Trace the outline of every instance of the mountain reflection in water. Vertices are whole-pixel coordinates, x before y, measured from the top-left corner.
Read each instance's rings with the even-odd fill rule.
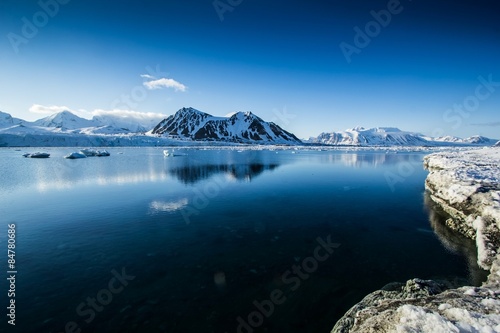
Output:
[[[226,174],[235,179],[241,181],[250,181],[255,177],[266,171],[271,171],[275,169],[280,165],[276,164],[266,164],[252,163],[250,164],[245,164],[229,165],[225,164],[221,165],[188,165],[167,170],[168,174],[173,176],[185,184],[193,184],[203,180],[208,179],[217,174]]]

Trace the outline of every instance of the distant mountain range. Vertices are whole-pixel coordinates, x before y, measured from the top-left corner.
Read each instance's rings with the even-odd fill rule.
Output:
[[[296,145],[302,143],[297,137],[271,122],[266,122],[250,112],[238,112],[226,117],[215,117],[192,108],[182,108],[173,115],[162,120],[146,119],[140,123],[135,119],[121,118],[114,115],[107,115],[95,116],[91,119],[84,119],[68,111],[63,111],[35,121],[30,122],[15,118],[6,113],[0,112],[0,146],[147,146],[203,143],[209,141],[213,143],[276,144]]]
[[[183,108],[164,119],[152,117],[122,117],[116,114],[106,113],[95,116],[91,119],[84,119],[68,111],[63,111],[33,122],[15,118],[8,113],[0,112],[0,147],[25,146],[150,146],[204,144],[261,144],[270,145],[274,144],[299,145],[303,143],[340,146],[484,146],[499,145],[498,141],[480,136],[475,136],[464,139],[449,136],[433,138],[417,133],[403,131],[390,127],[368,128],[358,127],[340,132],[324,133],[303,142],[294,135],[271,122],[267,122],[250,112],[237,112],[224,117],[216,117],[192,108]]]
[[[68,111],[63,111],[36,121],[32,123],[33,126],[52,129],[59,132],[71,131],[72,133],[93,134],[121,134],[147,132],[161,119],[141,119],[126,117],[121,117],[113,114],[99,115],[95,116],[90,120],[79,117]]]
[[[475,136],[464,139],[456,137],[448,136],[434,138],[417,133],[403,131],[397,128],[389,127],[365,128],[361,127],[357,127],[340,132],[322,133],[317,137],[310,138],[307,142],[311,143],[331,145],[362,146],[457,146],[475,145],[486,146],[490,146],[495,144],[498,140],[491,139],[480,136]]]

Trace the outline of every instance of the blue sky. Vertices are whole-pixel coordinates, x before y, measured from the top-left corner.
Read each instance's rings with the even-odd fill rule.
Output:
[[[0,5],[0,110],[27,120],[38,119],[64,107],[89,118],[95,110],[172,114],[182,106],[190,106],[215,115],[223,115],[235,111],[252,111],[266,120],[272,120],[302,138],[357,126],[393,126],[430,135],[470,136],[476,134],[500,138],[500,14],[495,1],[430,1],[424,0],[358,1],[315,0],[309,1],[214,0],[136,1],[52,0],[30,1],[3,0]],[[368,35],[356,39],[357,31]],[[36,28],[36,33],[25,26],[31,24]]]

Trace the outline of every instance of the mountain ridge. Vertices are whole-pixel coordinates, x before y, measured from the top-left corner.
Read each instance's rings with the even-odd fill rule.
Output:
[[[364,147],[377,146],[485,146],[499,145],[500,141],[477,135],[464,139],[452,136],[445,136],[434,138],[418,133],[403,131],[395,127],[384,127],[366,128],[359,126],[339,132],[325,132],[302,142],[294,135],[271,122],[266,122],[251,112],[233,112],[223,117],[215,116],[193,108],[182,108],[175,113],[161,120],[154,114],[134,114],[129,117],[111,113],[96,114],[92,119],[82,118],[69,111],[63,111],[31,122],[16,118],[7,113],[0,111],[0,146],[67,145],[90,145],[94,146],[123,145],[139,146],[189,144],[189,142],[208,142],[212,144],[284,144],[289,145],[314,144],[338,146],[360,146]]]
[[[286,144],[302,144],[301,140],[272,122],[266,122],[251,112],[237,112],[227,117],[217,117],[190,107],[178,110],[175,114],[168,117],[159,123],[151,132],[150,134],[171,137],[199,141],[199,140],[212,141],[221,141],[241,143]]]
[[[457,137],[449,136],[434,138],[419,133],[403,131],[395,127],[382,127],[366,128],[359,126],[339,132],[324,132],[317,136],[309,139],[308,142],[313,143],[330,145],[355,146],[440,146],[481,145],[490,146],[495,144],[497,140],[484,137],[478,135],[463,139]]]
[[[9,113],[7,113],[0,111],[0,128],[4,128],[5,127],[19,125],[26,121],[23,120],[18,118],[16,118],[12,117]]]

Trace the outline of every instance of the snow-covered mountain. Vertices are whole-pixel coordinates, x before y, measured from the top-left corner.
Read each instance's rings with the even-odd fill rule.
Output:
[[[110,134],[119,133],[144,133],[151,130],[156,125],[164,118],[164,115],[156,114],[150,114],[135,112],[124,113],[106,112],[101,112],[94,116],[93,119],[99,127],[99,129],[94,130],[94,133]]]
[[[497,143],[493,146],[497,147],[500,147],[500,141],[496,142]]]
[[[485,146],[494,145],[497,141],[498,140],[488,138],[483,136],[474,136],[463,139],[461,138],[449,136],[444,136],[446,137],[442,137],[434,138],[433,141],[442,142],[450,142],[455,143],[483,145]]]
[[[69,111],[63,111],[33,122],[34,126],[49,128],[59,131],[72,131],[73,133],[92,134],[110,134],[133,133],[144,133],[150,130],[162,119],[160,114],[156,117],[147,116],[141,117],[139,112],[122,115],[124,114],[109,112],[102,112],[94,116],[90,120],[79,117]]]
[[[286,144],[293,145],[302,143],[297,137],[271,122],[266,122],[250,112],[236,112],[223,117],[216,117],[192,108],[184,108],[161,121],[162,115],[135,112],[109,111],[98,112],[92,119],[84,119],[68,111],[60,112],[33,122],[15,118],[4,112],[0,112],[0,146],[143,146],[201,144],[208,141],[212,144],[254,143],[261,144]],[[358,146],[500,146],[500,142],[480,136],[475,136],[464,139],[448,136],[433,138],[417,133],[402,131],[396,128],[388,127],[370,128],[356,127],[342,132],[323,133],[306,141],[315,144]]]
[[[473,144],[484,145],[494,145],[497,141],[498,140],[488,138],[483,136],[474,136],[464,139],[464,142]]]
[[[433,137],[433,141],[442,142],[460,143],[463,143],[464,139],[458,137],[452,136],[443,136],[434,138]]]
[[[118,112],[103,112],[96,115],[91,119],[84,119],[68,111],[63,111],[33,122],[29,122],[13,118],[8,113],[0,113],[0,146],[149,146],[186,144],[188,139],[194,144],[201,144],[206,141],[225,143],[298,144],[302,142],[293,135],[285,131],[273,123],[267,123],[258,117],[250,113],[237,113],[228,118],[222,117],[214,117],[192,109],[183,109],[159,123],[162,115]],[[174,127],[179,134],[174,135]],[[167,128],[171,129],[165,134]],[[174,123],[169,121],[175,119]],[[188,134],[192,132],[193,136]]]
[[[322,133],[316,138],[312,138],[312,143],[319,143],[331,145],[367,146],[387,146],[408,145],[413,146],[418,145],[420,146],[428,144],[428,142],[423,135],[416,133],[402,131],[396,128],[388,127],[379,127],[366,129],[362,127],[355,127],[357,128],[348,129],[342,132]]]
[[[34,126],[41,127],[45,127],[54,129],[58,129],[60,131],[74,130],[91,127],[96,127],[96,122],[92,120],[85,119],[77,116],[69,111],[63,111],[38,120],[32,123]]]
[[[140,121],[134,122],[127,118],[121,119],[117,116],[101,117],[95,116],[90,120],[79,117],[68,111],[63,111],[33,122],[17,119],[6,113],[0,113],[0,146],[152,146],[162,144],[176,144],[169,140],[161,140],[143,134],[153,126],[146,128]],[[128,124],[128,127],[123,126]]]
[[[357,127],[340,132],[322,133],[317,137],[309,139],[309,142],[331,145],[366,146],[433,146],[456,145],[472,145],[491,146],[498,140],[495,140],[480,136],[475,136],[464,139],[451,136],[447,136],[434,138],[423,135],[419,133],[409,132],[403,131],[397,128],[389,127],[365,128],[361,127]]]
[[[274,144],[299,144],[302,142],[294,135],[284,130],[277,125],[271,122],[266,122],[250,112],[237,112],[227,117],[215,117],[211,115],[192,108],[182,108],[173,115],[163,120],[152,130],[151,134],[176,138],[196,140],[213,141],[219,141],[245,143]]]
[[[0,128],[5,128],[22,124],[24,121],[20,119],[12,117],[10,114],[3,112],[0,111]]]

